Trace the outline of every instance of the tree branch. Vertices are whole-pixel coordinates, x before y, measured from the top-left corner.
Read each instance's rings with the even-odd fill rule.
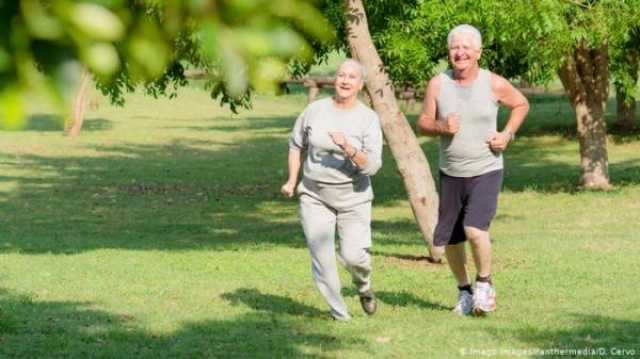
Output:
[[[591,52],[584,41],[580,41],[577,45],[574,56],[575,60],[575,66],[577,70],[577,74],[581,81],[583,86],[582,86],[585,93],[588,97],[588,99],[592,99],[594,96],[594,73],[595,71]]]
[[[599,48],[593,50],[594,79],[595,97],[594,99],[604,106],[604,102],[608,100],[609,86],[608,42],[605,38]]]
[[[586,95],[582,81],[578,73],[576,66],[575,53],[571,53],[567,58],[562,66],[558,70],[558,75],[569,98],[574,107],[578,104],[586,99]]]

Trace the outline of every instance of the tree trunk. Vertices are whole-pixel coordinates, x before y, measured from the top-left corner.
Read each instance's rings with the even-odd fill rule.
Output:
[[[72,138],[76,138],[80,134],[82,127],[84,119],[84,114],[86,107],[86,94],[88,86],[90,79],[90,74],[88,70],[84,68],[81,78],[80,85],[72,106],[72,116],[69,127],[68,131],[68,135]]]
[[[367,91],[372,101],[374,109],[380,116],[382,129],[406,188],[413,213],[426,244],[431,258],[438,259],[442,258],[443,248],[439,247],[433,248],[433,234],[437,220],[438,198],[433,179],[428,162],[411,127],[403,114],[399,109],[389,77],[373,43],[370,35],[365,11],[361,0],[345,0],[347,6],[346,11],[348,42],[352,57],[358,60],[366,67],[368,75],[366,85]]]
[[[608,95],[609,78],[608,59],[608,46],[606,40],[599,48],[589,49],[585,43],[580,43],[558,71],[559,76],[576,114],[577,128],[581,161],[581,175],[580,184],[586,188],[595,189],[611,189],[608,170],[607,138],[606,123],[604,117]]]
[[[636,126],[635,121],[636,98],[635,95],[635,86],[638,80],[638,72],[640,69],[640,52],[636,49],[629,49],[626,54],[627,62],[622,69],[628,73],[624,75],[629,77],[633,83],[633,91],[627,92],[622,84],[616,84],[617,116],[616,127],[625,131],[629,131],[634,130]]]

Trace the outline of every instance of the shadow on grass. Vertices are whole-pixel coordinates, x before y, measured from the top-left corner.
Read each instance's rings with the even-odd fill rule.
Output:
[[[83,124],[82,131],[99,131],[108,130],[112,128],[113,126],[112,122],[108,120],[100,118],[86,118]]]
[[[58,115],[46,114],[35,114],[28,117],[23,130],[28,131],[39,131],[43,132],[48,131],[62,131],[64,127],[64,119]]]
[[[572,319],[570,323],[577,323],[571,329],[551,330],[547,328],[529,328],[521,330],[515,334],[521,340],[528,343],[533,347],[543,349],[582,349],[589,348],[605,351],[591,356],[604,357],[635,357],[640,354],[640,344],[637,340],[640,336],[640,321],[617,319],[598,315],[566,314]],[[493,333],[499,337],[505,333]],[[550,355],[550,357],[561,357],[561,355]],[[573,357],[582,355],[569,355]],[[634,350],[633,355],[629,350]],[[621,351],[614,353],[616,349]]]
[[[52,132],[59,132],[64,130],[64,119],[58,115],[52,114],[34,114],[28,117],[24,126],[21,131]],[[86,118],[84,121],[82,131],[98,131],[111,129],[112,125],[111,121],[101,118]]]
[[[77,302],[37,301],[27,296],[16,295],[0,289],[0,357],[15,358],[38,358],[53,357],[76,358],[101,357],[118,358],[132,357],[157,358],[196,358],[207,357],[280,358],[310,356],[309,349],[318,357],[335,356],[334,352],[346,347],[361,346],[365,343],[358,338],[322,334],[322,325],[317,330],[304,328],[286,319],[270,317],[259,313],[239,316],[228,320],[210,320],[182,323],[179,329],[169,333],[147,332],[134,316],[113,313],[92,309],[93,303]]]
[[[421,298],[412,293],[403,290],[399,292],[379,291],[375,290],[375,295],[378,300],[386,305],[402,307],[406,307],[410,306],[425,309],[439,311],[450,311],[453,307],[444,306],[438,303],[434,303]],[[346,297],[357,297],[358,293],[356,288],[350,285],[342,288],[342,294]]]
[[[179,250],[198,249],[229,250],[247,246],[256,247],[279,245],[301,248],[305,246],[297,216],[297,201],[281,199],[279,189],[286,176],[287,138],[284,134],[262,133],[246,140],[221,142],[218,138],[177,138],[170,144],[90,145],[90,150],[100,152],[100,156],[81,157],[57,153],[40,155],[26,154],[0,153],[0,161],[3,165],[29,169],[38,175],[30,177],[5,173],[0,180],[12,187],[11,192],[0,192],[0,252],[50,253],[73,253],[104,248]],[[519,140],[512,148],[508,159],[505,188],[515,191],[532,190],[543,192],[572,191],[579,169],[554,160],[554,151],[544,148],[531,148],[531,143]],[[383,169],[374,177],[375,207],[407,200],[405,190],[389,151],[385,147]],[[252,119],[256,127],[286,133],[292,122],[291,118],[257,117]],[[374,231],[379,233],[414,232],[415,223],[374,222]],[[630,160],[624,163],[611,165],[611,173],[633,170],[625,179],[630,183],[640,183],[639,160]],[[437,147],[434,140],[423,144],[434,170],[437,163]],[[395,236],[390,235],[383,243],[393,243]],[[252,130],[240,127],[235,129],[240,133]]]
[[[288,135],[295,122],[295,118],[285,117],[249,116],[249,117],[240,119],[221,117],[217,117],[213,119],[216,122],[211,126],[180,126],[164,127],[168,129],[184,129],[192,131],[201,132],[217,131],[226,132],[251,131],[256,131],[267,130],[271,133],[279,133],[284,135]]]
[[[263,311],[276,314],[285,314],[319,318],[329,318],[328,311],[322,311],[314,307],[299,303],[290,298],[271,294],[260,293],[257,289],[251,288],[242,288],[230,293],[225,293],[220,296],[234,305],[242,304],[258,311]]]
[[[443,266],[444,262],[435,262],[431,257],[424,255],[403,254],[399,253],[390,253],[382,251],[373,251],[372,253],[377,256],[381,256],[398,259],[403,261],[419,263],[420,262],[425,265],[437,267]],[[427,250],[425,247],[425,252]]]
[[[0,252],[23,251],[27,253],[73,253],[102,248],[181,250],[186,249],[229,249],[245,246],[282,245],[297,247],[305,246],[296,216],[296,201],[281,199],[279,188],[285,176],[282,163],[286,163],[286,146],[281,139],[266,137],[231,145],[212,144],[219,149],[206,149],[207,143],[196,143],[192,140],[177,140],[168,145],[95,146],[103,155],[99,157],[49,156],[26,155],[20,156],[20,164],[47,175],[35,177],[3,176],[0,181],[16,183],[16,190],[0,193]],[[9,165],[18,165],[10,154],[0,155],[0,159],[7,157]],[[277,208],[261,210],[263,205]]]
[[[445,306],[438,303],[431,302],[418,297],[415,294],[404,291],[398,292],[376,291],[376,297],[382,302],[388,305],[404,307],[411,306],[429,310],[442,311],[450,311],[452,307]]]

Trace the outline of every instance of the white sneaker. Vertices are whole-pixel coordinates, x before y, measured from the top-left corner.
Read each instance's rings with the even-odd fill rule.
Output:
[[[473,310],[474,314],[480,316],[490,312],[494,312],[496,309],[496,293],[494,288],[490,283],[482,282],[476,282],[475,290],[473,297]]]
[[[457,303],[453,310],[454,313],[462,316],[471,314],[473,307],[473,295],[469,293],[469,292],[465,290],[461,290],[459,293],[459,298]]]

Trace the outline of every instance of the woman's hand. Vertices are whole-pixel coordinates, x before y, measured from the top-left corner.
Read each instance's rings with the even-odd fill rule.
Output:
[[[345,156],[353,160],[353,157],[357,154],[358,150],[347,142],[345,137],[342,132],[334,131],[330,131],[329,135],[334,143],[340,148]]]
[[[281,192],[284,196],[288,198],[292,198],[294,195],[295,191],[295,187],[296,183],[295,182],[287,181],[281,188]]]
[[[334,143],[335,144],[339,147],[344,150],[344,148],[347,144],[346,139],[343,133],[338,131],[332,131],[328,133]]]

